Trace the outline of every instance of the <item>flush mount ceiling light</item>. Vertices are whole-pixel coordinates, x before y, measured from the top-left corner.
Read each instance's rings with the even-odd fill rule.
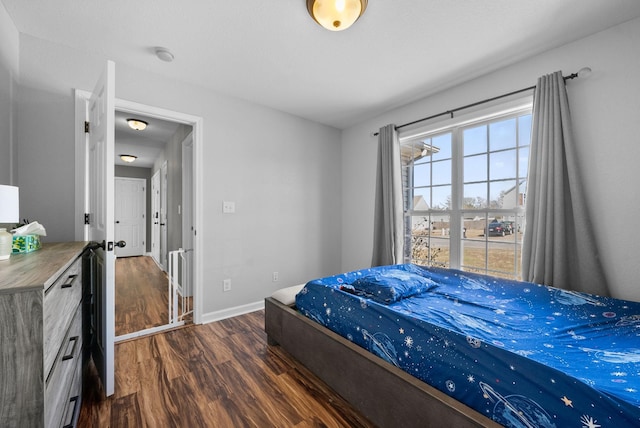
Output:
[[[138,119],[137,119],[130,118],[126,120],[130,128],[131,128],[137,131],[141,131],[145,129],[147,127],[148,123],[145,121]]]
[[[118,156],[120,156],[121,160],[127,163],[131,163],[135,161],[137,158],[138,157],[134,155],[122,154]]]
[[[169,49],[162,47],[156,47],[155,49],[155,53],[158,58],[163,61],[168,62],[172,62],[174,59],[174,55]]]
[[[316,22],[325,28],[331,31],[340,31],[349,28],[364,12],[368,4],[368,0],[307,0],[307,8],[309,13]]]

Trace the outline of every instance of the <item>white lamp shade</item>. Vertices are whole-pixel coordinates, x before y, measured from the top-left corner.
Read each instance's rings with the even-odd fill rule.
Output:
[[[17,186],[0,185],[0,223],[19,223],[19,190]]]

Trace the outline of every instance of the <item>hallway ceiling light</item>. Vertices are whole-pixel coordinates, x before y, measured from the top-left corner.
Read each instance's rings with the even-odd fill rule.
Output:
[[[341,31],[350,27],[364,12],[368,4],[368,0],[307,0],[307,8],[309,13],[318,24],[331,31]]]
[[[120,155],[119,155],[122,161],[129,163],[130,163],[134,162],[137,158],[138,157],[134,155],[122,154]]]
[[[126,120],[129,126],[129,127],[135,130],[140,131],[144,130],[147,127],[148,123],[144,121],[137,119],[130,118]]]

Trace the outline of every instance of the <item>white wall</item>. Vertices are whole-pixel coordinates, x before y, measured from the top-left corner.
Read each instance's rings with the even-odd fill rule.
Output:
[[[592,36],[550,51],[405,106],[343,131],[342,255],[342,271],[369,267],[373,242],[372,235],[377,141],[370,134],[388,123],[402,124],[487,98],[534,85],[539,76],[559,70],[567,75],[589,65],[594,72],[589,78],[569,81],[568,87],[576,138],[581,148],[580,161],[596,235],[609,284],[615,297],[640,301],[640,287],[636,284],[640,274],[640,265],[637,261],[640,235],[636,214],[640,208],[636,182],[640,182],[640,169],[637,165],[640,154],[640,135],[637,123],[640,119],[640,19],[636,19]]]
[[[248,102],[219,95],[203,88],[168,79],[116,63],[116,94],[118,98],[203,117],[204,145],[203,149],[204,229],[197,231],[203,242],[204,314],[208,314],[260,301],[276,289],[340,271],[340,198],[341,169],[340,134],[338,130]],[[55,240],[74,239],[74,230],[67,220],[73,218],[74,165],[73,150],[74,144],[72,88],[90,90],[104,67],[106,59],[92,56],[28,36],[20,35],[20,60],[19,159],[21,194],[27,201],[28,215],[42,222]],[[235,201],[236,214],[222,214],[222,200]],[[232,292],[222,293],[223,278],[232,278]],[[275,283],[271,281],[273,271],[278,271],[280,280]]]

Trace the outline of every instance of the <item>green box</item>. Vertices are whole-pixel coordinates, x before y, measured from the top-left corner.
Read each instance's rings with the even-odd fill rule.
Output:
[[[41,248],[40,235],[28,234],[30,235],[19,236],[13,235],[13,243],[12,254],[23,254],[32,252],[37,250]]]

